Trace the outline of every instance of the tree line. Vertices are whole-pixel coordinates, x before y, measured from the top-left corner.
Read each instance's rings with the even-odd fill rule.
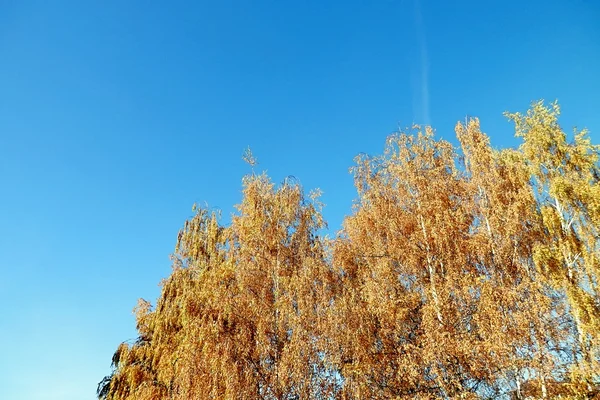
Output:
[[[352,171],[358,194],[352,211],[334,239],[321,235],[325,227],[318,191],[305,194],[299,183],[289,179],[276,186],[265,174],[250,174],[243,178],[243,198],[227,227],[220,223],[218,213],[198,206],[178,234],[172,269],[154,306],[142,299],[135,309],[138,337],[133,343],[122,343],[112,357],[112,373],[100,382],[97,394],[101,400],[142,399],[390,399],[593,398],[600,393],[600,146],[593,145],[586,130],[567,135],[559,125],[559,105],[537,102],[525,113],[507,114],[521,143],[517,149],[494,149],[475,118],[456,124],[457,146],[435,137],[432,128],[419,126],[388,136],[383,155],[357,157]]]

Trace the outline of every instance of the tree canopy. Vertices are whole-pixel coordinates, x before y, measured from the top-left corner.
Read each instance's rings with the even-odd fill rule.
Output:
[[[264,174],[253,173],[243,178],[243,197],[229,225],[222,225],[218,213],[194,205],[194,214],[180,230],[173,256],[173,268],[154,306],[142,299],[135,309],[138,335],[136,342],[120,344],[112,358],[112,373],[98,385],[98,397],[103,400],[148,399],[393,399],[600,398],[600,146],[592,144],[586,130],[567,135],[559,125],[560,106],[539,101],[525,113],[507,114],[522,142],[518,149],[494,149],[476,117],[456,125],[457,146],[436,137],[432,128],[416,126],[388,137],[382,155],[357,157],[352,172],[358,193],[353,210],[334,239],[326,238],[318,189],[306,195],[298,182],[289,178],[277,186]],[[254,166],[257,162],[248,150],[244,158]]]

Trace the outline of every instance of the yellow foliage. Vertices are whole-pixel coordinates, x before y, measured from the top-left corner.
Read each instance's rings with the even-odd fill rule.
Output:
[[[571,143],[559,124],[559,104],[536,102],[526,114],[508,114],[522,143],[518,149],[494,150],[476,118],[455,126],[460,148],[437,138],[430,127],[417,127],[389,136],[382,156],[358,156],[352,170],[358,195],[352,215],[347,216],[336,239],[323,238],[324,222],[318,189],[306,196],[301,186],[289,178],[277,186],[263,173],[243,177],[243,197],[229,226],[222,226],[217,213],[194,205],[194,214],[178,234],[171,275],[163,282],[161,294],[154,307],[142,299],[134,309],[139,337],[134,343],[121,343],[113,357],[113,372],[99,384],[98,394],[101,399],[362,399],[591,398],[600,394],[600,172],[598,164],[600,147],[591,144],[587,131],[575,131]],[[243,158],[253,167],[258,163],[248,148]]]

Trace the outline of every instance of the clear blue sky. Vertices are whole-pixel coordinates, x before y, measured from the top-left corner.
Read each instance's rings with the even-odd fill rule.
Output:
[[[558,99],[563,107],[565,128],[588,126],[595,144],[600,142],[600,4],[597,0],[495,1],[375,0],[313,1],[192,1],[188,2],[0,0],[0,355],[0,398],[10,400],[92,400],[99,380],[109,372],[110,359],[119,342],[135,337],[132,309],[138,297],[156,299],[159,280],[168,275],[177,231],[191,212],[192,202],[205,202],[229,215],[240,198],[241,177],[250,170],[240,159],[248,144],[276,182],[288,175],[296,176],[307,189],[319,187],[324,191],[325,213],[333,235],[356,196],[347,170],[357,152],[379,153],[387,133],[413,123],[431,123],[443,138],[453,138],[453,125],[467,115],[479,116],[495,147],[516,145],[502,111],[524,111],[533,99]]]

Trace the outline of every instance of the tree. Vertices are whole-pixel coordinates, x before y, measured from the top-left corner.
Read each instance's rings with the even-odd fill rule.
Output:
[[[521,148],[529,168],[544,228],[544,240],[535,246],[535,263],[550,285],[563,296],[575,340],[572,344],[573,364],[571,380],[577,391],[591,391],[592,382],[597,382],[600,377],[599,351],[600,329],[600,292],[598,287],[600,274],[600,233],[598,228],[600,220],[600,170],[598,166],[599,146],[592,145],[585,130],[574,133],[574,140],[571,144],[557,122],[561,110],[556,102],[546,107],[542,102],[536,102],[525,115],[517,113],[507,115],[515,123],[517,136],[524,138]]]
[[[345,388],[351,396],[381,398],[484,396],[500,394],[510,386],[509,376],[518,387],[522,368],[533,367],[522,354],[534,355],[534,341],[544,331],[543,341],[550,338],[551,324],[548,320],[544,330],[538,329],[551,304],[547,297],[538,293],[538,282],[529,275],[532,264],[530,243],[537,238],[535,203],[525,170],[512,153],[497,154],[490,149],[487,137],[480,132],[477,119],[467,126],[457,125],[457,133],[462,143],[466,165],[461,166],[458,154],[448,141],[435,140],[431,129],[419,130],[412,134],[403,133],[389,137],[383,157],[358,158],[354,171],[359,197],[354,214],[345,220],[342,234],[334,246],[334,265],[339,266],[343,280],[341,292],[332,311],[333,330],[328,336],[337,339],[336,326],[344,333],[337,345],[341,350],[336,362],[347,383]]]
[[[494,151],[490,145],[489,138],[481,132],[478,119],[473,119],[464,125],[457,123],[456,132],[464,155],[465,171],[473,202],[474,222],[471,232],[475,245],[472,249],[471,259],[484,271],[484,277],[476,287],[481,294],[477,315],[478,327],[497,369],[496,378],[496,392],[502,392],[511,387],[517,398],[522,398],[521,381],[526,376],[530,376],[529,391],[537,387],[542,398],[548,396],[547,381],[549,372],[558,369],[557,359],[539,344],[562,343],[566,336],[559,318],[551,312],[559,305],[553,300],[554,294],[534,268],[533,247],[543,239],[542,227],[534,192],[530,184],[530,176],[522,153],[514,150]],[[532,384],[532,377],[537,378],[538,384]]]
[[[322,316],[330,279],[323,244],[317,233],[324,225],[316,202],[307,200],[298,184],[288,181],[276,189],[265,175],[251,175],[244,179],[243,199],[229,228],[220,226],[216,214],[198,208],[194,217],[186,223],[178,238],[172,274],[165,282],[154,310],[143,300],[137,310],[137,327],[141,337],[132,345],[122,344],[113,357],[114,373],[102,382],[99,392],[100,397],[107,399],[263,398],[268,399],[323,398],[333,389],[317,347]]]

